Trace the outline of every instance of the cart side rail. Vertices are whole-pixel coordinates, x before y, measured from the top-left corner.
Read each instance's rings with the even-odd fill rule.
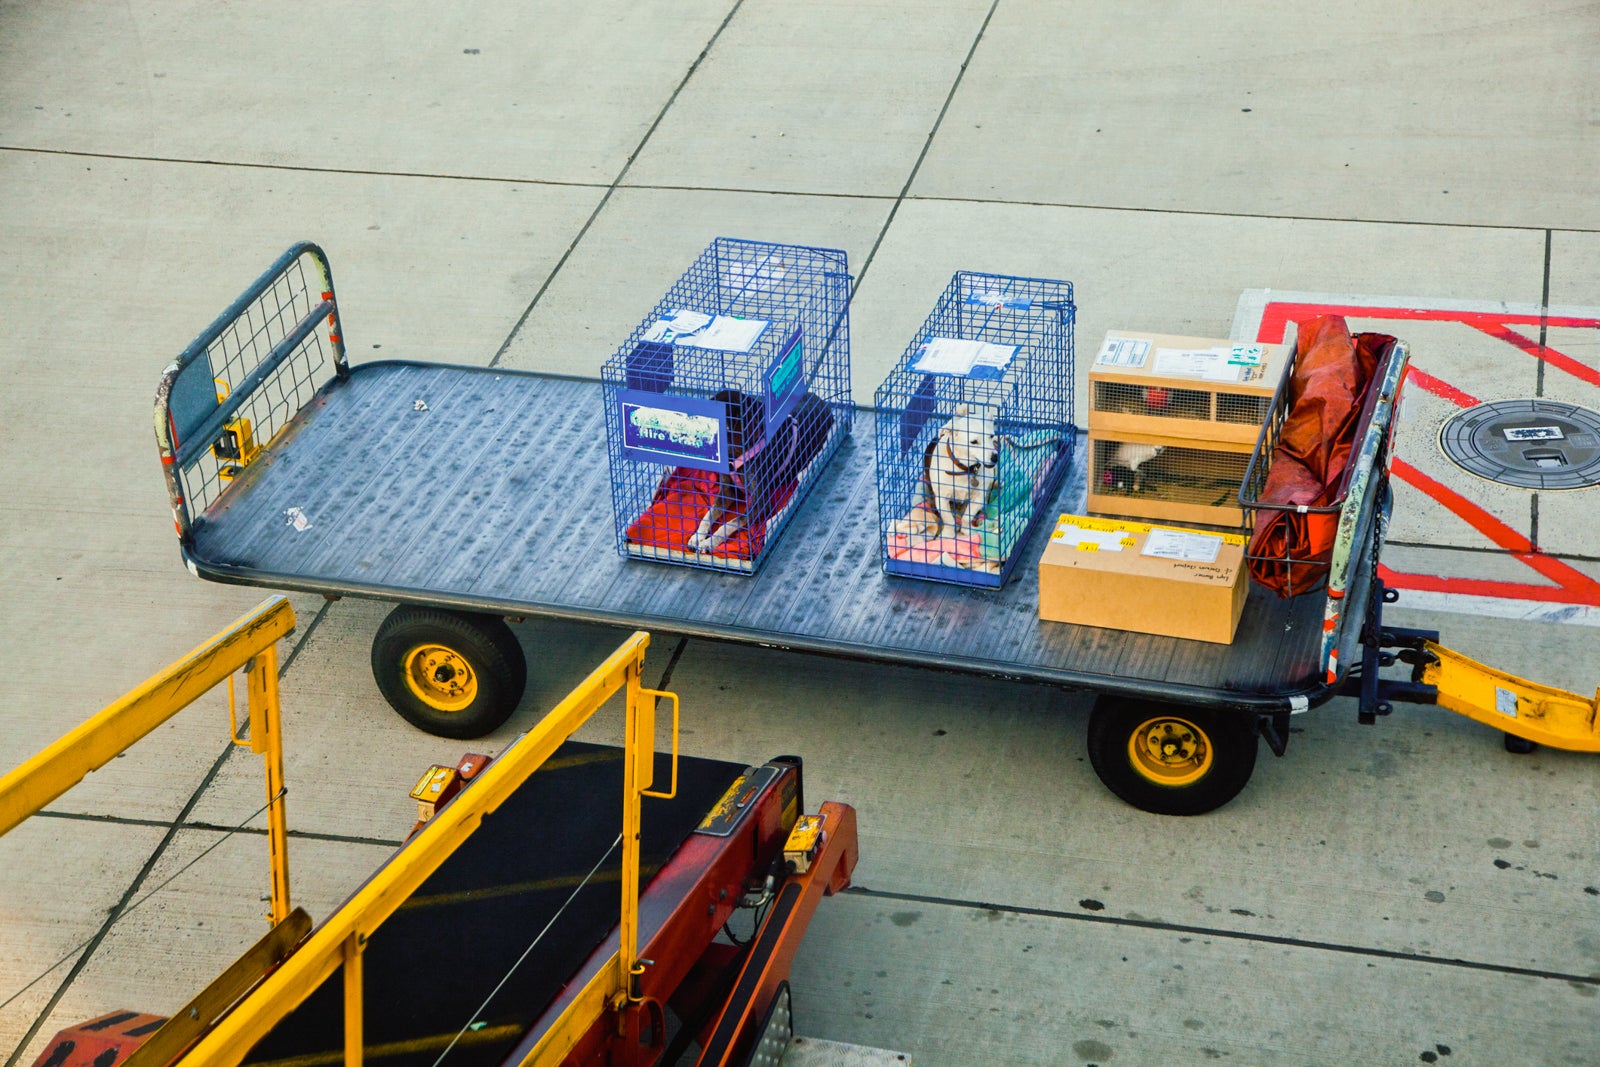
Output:
[[[1327,684],[1336,685],[1340,673],[1339,656],[1350,626],[1359,629],[1362,619],[1344,611],[1346,596],[1357,581],[1372,581],[1386,533],[1390,500],[1387,482],[1400,395],[1409,361],[1409,346],[1398,340],[1393,343],[1379,368],[1375,404],[1363,427],[1352,462],[1347,492],[1336,529],[1324,616],[1322,664]]]
[[[251,461],[329,380],[349,374],[330,265],[320,246],[304,241],[289,248],[163,371],[155,398],[154,427],[178,534],[186,542],[193,524]]]

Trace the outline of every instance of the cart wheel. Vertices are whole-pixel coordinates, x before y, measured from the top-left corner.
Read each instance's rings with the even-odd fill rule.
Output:
[[[1116,795],[1135,807],[1157,814],[1192,815],[1210,812],[1234,798],[1249,780],[1255,764],[1258,738],[1254,716],[1243,713],[1164,705],[1153,701],[1100,697],[1092,713],[1087,737],[1091,763],[1104,784]]]
[[[1529,754],[1536,750],[1538,744],[1533,741],[1507,732],[1503,734],[1504,747],[1507,752],[1515,754]]]
[[[520,645],[504,621],[496,617],[407,605],[392,610],[379,629],[372,646],[372,668],[379,690],[400,715],[419,728],[436,736],[464,739],[481,737],[503,724],[521,700],[526,682],[526,661]]]

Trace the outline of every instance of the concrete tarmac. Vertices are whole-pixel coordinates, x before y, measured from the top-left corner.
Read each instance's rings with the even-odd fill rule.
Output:
[[[1079,419],[1088,360],[1110,327],[1227,338],[1243,291],[1384,294],[1550,308],[1600,305],[1599,4],[1356,3],[1325,10],[1255,2],[1221,5],[726,0],[223,5],[0,0],[0,656],[11,671],[0,713],[0,769],[14,766],[260,601],[264,590],[200,583],[181,566],[151,431],[151,397],[161,369],[288,244],[311,238],[331,255],[351,359],[428,359],[592,376],[642,315],[714,236],[843,247],[858,281],[851,314],[854,396],[865,404],[956,269],[1066,278],[1076,285]],[[806,797],[855,804],[862,836],[855,888],[823,903],[792,978],[801,1033],[906,1051],[917,1064],[1592,1064],[1600,1062],[1600,760],[1564,752],[1505,753],[1499,734],[1441,709],[1406,707],[1368,728],[1342,698],[1299,718],[1285,757],[1266,754],[1238,799],[1200,819],[1159,818],[1125,806],[1097,782],[1084,750],[1089,694],[657,635],[649,663],[682,695],[686,752],[752,762],[790,751],[806,758]],[[260,934],[267,851],[259,827],[260,765],[227,745],[223,698],[214,693],[0,842],[0,1057],[28,1065],[56,1029],[118,1007],[171,1013]],[[385,604],[294,595],[300,626],[282,650],[294,897],[319,918],[359,884],[412,824],[408,788],[427,764],[503,747],[617,644],[616,630],[533,621],[516,628],[534,667],[526,701],[504,729],[468,747],[416,732],[386,707],[367,662]],[[1600,681],[1600,629],[1489,614],[1471,599],[1437,598],[1387,614],[1495,666],[1588,695]],[[1497,351],[1427,323],[1411,339],[1417,364],[1486,400],[1540,390],[1596,407],[1596,378],[1526,362],[1505,374]],[[1409,485],[1398,495],[1399,569],[1537,582],[1515,553],[1462,529]],[[1599,487],[1563,494],[1537,511],[1537,543],[1575,573],[1600,578]],[[1402,454],[1464,493],[1473,480],[1430,452],[1431,398],[1401,441]],[[1564,329],[1547,340],[1600,377],[1596,330]],[[1492,491],[1484,508],[1523,523],[1524,497]],[[109,927],[107,912],[149,897]]]

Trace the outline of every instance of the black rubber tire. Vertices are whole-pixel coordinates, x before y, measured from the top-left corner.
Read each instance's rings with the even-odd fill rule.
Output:
[[[507,624],[499,617],[403,604],[392,611],[379,628],[372,645],[372,670],[380,692],[400,715],[423,731],[442,737],[469,739],[485,736],[503,724],[520,703],[526,685],[527,669],[523,650]],[[428,702],[408,675],[408,664],[422,647],[434,647],[470,671],[471,687],[459,698],[460,706],[447,709]]]
[[[1169,705],[1154,701],[1101,696],[1094,707],[1087,732],[1090,761],[1102,782],[1119,798],[1144,811],[1166,815],[1196,815],[1213,811],[1233,799],[1247,785],[1255,765],[1259,738],[1256,717],[1248,713]],[[1192,724],[1209,753],[1209,764],[1195,780],[1170,785],[1158,782],[1135,766],[1129,747],[1137,731],[1154,720],[1170,718]]]
[[[1503,736],[1504,747],[1507,752],[1515,754],[1529,754],[1536,750],[1538,746],[1536,742],[1504,731]]]

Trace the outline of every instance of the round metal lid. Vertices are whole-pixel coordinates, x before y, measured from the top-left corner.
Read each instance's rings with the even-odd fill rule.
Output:
[[[1468,472],[1500,483],[1537,490],[1574,490],[1600,485],[1600,414],[1572,404],[1542,399],[1492,401],[1468,409],[1448,420],[1440,430],[1440,446],[1448,457]]]

